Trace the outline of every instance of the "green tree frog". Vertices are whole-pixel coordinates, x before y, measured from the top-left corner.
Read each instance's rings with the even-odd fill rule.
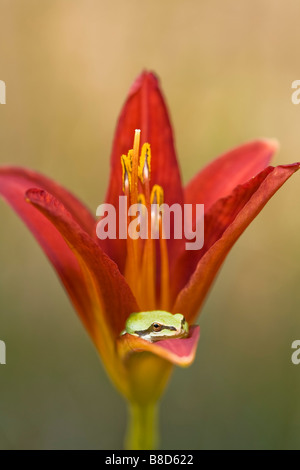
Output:
[[[188,336],[189,330],[188,324],[183,315],[179,313],[173,314],[165,311],[155,310],[157,311],[140,312],[131,314],[126,321],[125,328],[120,335],[125,334],[125,333],[141,337],[141,338],[150,342],[154,342],[165,339],[178,338],[183,338]]]

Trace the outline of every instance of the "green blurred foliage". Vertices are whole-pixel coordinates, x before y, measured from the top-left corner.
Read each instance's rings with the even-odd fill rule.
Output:
[[[131,83],[143,68],[155,70],[161,78],[173,121],[179,158],[184,182],[212,158],[232,147],[257,137],[276,137],[282,148],[273,163],[284,164],[299,160],[300,107],[291,103],[291,82],[300,78],[297,48],[300,38],[299,24],[300,6],[299,1],[262,0],[228,1],[204,0],[127,1],[65,0],[0,0],[0,78],[7,84],[7,104],[0,107],[0,162],[30,167],[47,174],[78,194],[94,211],[104,198],[109,170],[109,156],[116,118]],[[176,369],[161,405],[161,448],[182,449],[261,449],[300,449],[300,368],[291,363],[291,342],[300,338],[300,318],[299,175],[295,175],[270,202],[233,249],[209,297],[199,321],[202,333],[196,361],[188,370]],[[0,338],[7,344],[7,366],[0,366],[0,449],[121,448],[126,422],[126,411],[123,400],[111,386],[89,339],[72,309],[51,267],[30,234],[8,207],[0,202]]]

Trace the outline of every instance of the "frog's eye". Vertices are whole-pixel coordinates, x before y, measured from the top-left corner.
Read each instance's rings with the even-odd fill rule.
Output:
[[[153,323],[152,326],[152,330],[156,332],[160,332],[162,329],[162,325],[158,323]]]

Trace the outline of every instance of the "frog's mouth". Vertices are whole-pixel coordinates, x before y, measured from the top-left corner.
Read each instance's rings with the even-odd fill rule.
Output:
[[[165,329],[166,330],[178,332],[179,336],[181,333],[181,329],[178,331],[174,326],[170,326],[164,325],[162,329],[161,334],[155,334],[153,331],[152,326],[145,330],[139,330],[135,332],[136,335],[140,337],[149,341],[158,341],[158,340],[170,338],[168,335],[164,334]],[[171,336],[172,337],[177,337],[177,333]]]
[[[163,331],[161,336],[151,336],[150,342],[156,342],[161,340],[174,339],[185,338],[188,336],[188,332],[186,329],[182,328],[179,330],[177,330],[174,326],[172,329],[174,332],[175,333],[170,336],[171,335],[165,335],[164,336]]]
[[[147,341],[153,342],[157,342],[162,340],[173,339],[183,338],[187,337],[189,332],[188,325],[184,317],[181,322],[180,330],[173,326],[164,325],[160,333],[155,334],[153,331],[152,326],[145,330],[140,330],[135,332],[135,336],[136,335]],[[174,332],[170,335],[164,333],[166,330]]]

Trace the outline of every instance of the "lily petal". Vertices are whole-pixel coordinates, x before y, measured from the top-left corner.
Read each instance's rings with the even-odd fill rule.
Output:
[[[37,240],[56,270],[72,302],[79,314],[90,334],[92,334],[92,325],[87,313],[91,310],[90,300],[87,296],[84,280],[81,269],[76,258],[63,239],[52,224],[34,208],[25,201],[25,192],[31,187],[35,185],[42,187],[49,187],[62,197],[74,211],[77,210],[77,219],[80,218],[82,224],[89,227],[93,225],[88,214],[83,206],[68,193],[63,189],[50,180],[33,172],[14,167],[0,167],[0,193],[8,203],[17,213],[22,219],[33,234]]]
[[[219,199],[228,196],[237,185],[245,183],[251,178],[267,167],[273,155],[278,148],[278,142],[270,139],[258,140],[244,144],[218,157],[210,163],[204,168],[189,182],[184,191],[185,203],[196,204],[204,204],[206,212]]]
[[[7,186],[10,186],[10,192],[11,194],[16,191],[15,199],[18,199],[19,192],[25,189],[23,195],[28,188],[37,188],[44,189],[49,192],[62,202],[67,209],[84,230],[92,236],[96,237],[95,226],[95,218],[86,206],[68,190],[49,178],[37,172],[20,167],[8,166],[0,166],[0,184]]]
[[[131,291],[124,278],[120,273],[115,263],[106,255],[95,241],[83,230],[66,209],[61,202],[49,193],[43,190],[31,189],[26,192],[26,199],[32,204],[51,222],[61,235],[72,251],[77,259],[82,270],[88,289],[87,295],[94,300],[98,300],[100,313],[96,319],[104,333],[109,326],[114,336],[118,336],[124,327],[127,317],[134,311],[138,311],[139,308]],[[100,336],[105,338],[105,334]]]
[[[194,321],[201,306],[215,277],[228,253],[241,234],[258,214],[269,200],[291,175],[299,169],[300,163],[290,165],[274,167],[269,167],[246,183],[235,188],[231,195],[216,202],[205,219],[207,240],[203,249],[199,251],[200,260],[189,280],[178,294],[172,312],[182,312],[190,323]],[[187,258],[182,260],[182,264],[177,268],[187,273],[191,267],[191,255],[187,252]],[[193,256],[195,259],[195,252],[191,252]]]
[[[154,343],[149,342],[137,336],[126,334],[121,336],[118,340],[118,353],[125,362],[128,355],[145,351],[150,352],[176,365],[184,367],[188,366],[194,361],[197,346],[200,334],[200,330],[199,326],[192,326],[190,329],[190,334],[188,338],[162,340]]]
[[[111,174],[105,202],[112,204],[118,209],[119,197],[122,193],[122,173],[120,160],[121,154],[127,154],[128,150],[132,148],[135,129],[141,129],[141,143],[148,142],[151,146],[152,159],[151,166],[151,185],[157,184],[163,187],[165,202],[170,205],[174,203],[183,204],[183,192],[174,144],[174,137],[166,105],[157,78],[153,73],[144,71],[136,80],[132,86],[119,118],[114,139],[111,157]],[[107,240],[105,250],[112,259],[116,262],[123,273],[126,252],[126,242],[122,240]]]

